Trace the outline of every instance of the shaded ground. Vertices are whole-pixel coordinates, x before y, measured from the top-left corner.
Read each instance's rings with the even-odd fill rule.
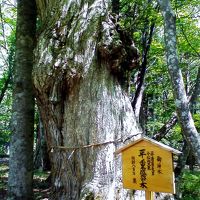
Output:
[[[200,200],[200,171],[199,167],[195,167],[195,171],[191,172],[186,168],[185,172],[182,178],[181,188],[183,196],[182,200]],[[49,172],[45,172],[38,170],[37,169],[34,173],[34,199],[37,200],[48,200],[50,195],[51,190],[50,185],[47,180],[49,176]],[[8,158],[0,158],[0,200],[6,200],[7,195],[7,191],[8,171]],[[155,199],[166,199],[163,197],[158,197]],[[161,195],[164,194],[163,192]]]
[[[48,200],[49,198],[50,192],[51,190],[50,185],[46,179],[48,178],[49,174],[49,172],[43,172],[39,170],[36,170],[34,173],[34,199],[37,200]],[[0,158],[0,199],[2,200],[6,200],[7,194],[7,190],[8,174],[8,158]]]

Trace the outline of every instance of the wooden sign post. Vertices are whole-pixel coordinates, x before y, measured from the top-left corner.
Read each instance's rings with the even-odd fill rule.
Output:
[[[149,191],[146,190],[145,192],[145,196],[146,200],[153,200],[153,192]]]
[[[127,189],[145,190],[146,200],[153,200],[153,192],[175,193],[174,177],[173,168],[173,154],[180,154],[181,152],[174,149],[161,143],[146,137],[143,137],[116,151],[115,154],[122,153],[122,167],[123,187]]]

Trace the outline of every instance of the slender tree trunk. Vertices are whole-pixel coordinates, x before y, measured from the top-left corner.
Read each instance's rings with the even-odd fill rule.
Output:
[[[182,199],[182,194],[180,186],[181,181],[181,177],[183,170],[185,167],[187,159],[189,155],[189,151],[190,151],[189,147],[186,141],[184,139],[183,143],[184,142],[183,144],[182,153],[179,157],[177,163],[177,165],[174,170],[175,174],[176,186],[176,194],[174,194],[174,198],[177,200]]]
[[[181,71],[178,64],[178,59],[176,47],[176,30],[175,15],[171,7],[170,2],[169,0],[158,0],[160,7],[164,20],[164,26],[165,42],[167,54],[167,58],[168,68],[171,79],[175,101],[176,109],[178,118],[180,122],[183,132],[184,135],[188,143],[193,151],[195,157],[199,165],[200,165],[200,137],[195,127],[193,119],[189,109],[189,105],[186,94],[185,90]]]
[[[52,199],[66,200],[95,199],[113,200],[116,199],[130,199],[132,195],[122,188],[121,175],[121,161],[120,157],[114,157],[114,151],[123,144],[123,141],[132,135],[138,134],[138,129],[135,118],[132,111],[131,103],[126,92],[125,87],[132,64],[134,65],[135,54],[128,54],[132,44],[126,45],[119,39],[120,37],[112,20],[109,14],[111,7],[111,1],[107,0],[103,1],[96,0],[76,1],[57,1],[51,0],[46,5],[46,1],[38,1],[37,5],[40,12],[42,22],[41,33],[38,39],[38,44],[36,50],[36,64],[34,68],[34,83],[39,107],[46,132],[46,136],[51,158],[53,190]]]
[[[199,65],[198,70],[197,76],[193,92],[191,97],[191,101],[190,99],[191,102],[190,106],[192,114],[193,113],[195,113],[195,107],[198,103],[198,99],[200,95],[200,67]]]
[[[144,92],[143,98],[142,100],[140,112],[139,117],[139,122],[142,129],[145,135],[146,135],[148,131],[147,128],[148,112],[148,95]]]
[[[36,15],[35,1],[30,0],[19,0],[17,7],[17,21],[16,44],[16,50],[13,93],[13,103],[12,126],[12,134],[10,151],[9,172],[8,189],[9,199],[32,199],[33,197],[32,185],[33,167],[33,142],[34,120],[34,99],[31,74],[33,63],[33,51],[35,44]]]
[[[148,63],[148,54],[150,50],[150,46],[152,41],[154,28],[155,28],[155,22],[152,22],[151,25],[147,23],[148,24],[145,24],[143,35],[143,39],[142,44],[143,42],[142,62],[140,68],[140,70],[138,74],[137,81],[137,85],[134,97],[132,102],[132,106],[137,118],[139,119],[139,116],[141,105],[138,105],[141,98],[142,98],[144,89],[144,83],[146,72],[147,67]]]
[[[112,0],[112,12],[118,15],[120,10],[120,1],[118,0]]]

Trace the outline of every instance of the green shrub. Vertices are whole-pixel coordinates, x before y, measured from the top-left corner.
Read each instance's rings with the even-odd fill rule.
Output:
[[[200,200],[200,172],[198,171],[193,172],[189,171],[185,171],[181,179],[181,183],[182,199],[185,200]]]

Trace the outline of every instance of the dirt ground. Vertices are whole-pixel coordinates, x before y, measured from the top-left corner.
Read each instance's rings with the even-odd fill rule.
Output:
[[[33,188],[34,194],[34,199],[37,200],[48,200],[51,190],[50,184],[46,181],[50,173],[51,172],[43,172],[39,170],[36,170],[34,173],[34,190]],[[9,170],[8,165],[8,158],[0,158],[0,200],[6,200],[7,196],[7,191],[8,173]]]

